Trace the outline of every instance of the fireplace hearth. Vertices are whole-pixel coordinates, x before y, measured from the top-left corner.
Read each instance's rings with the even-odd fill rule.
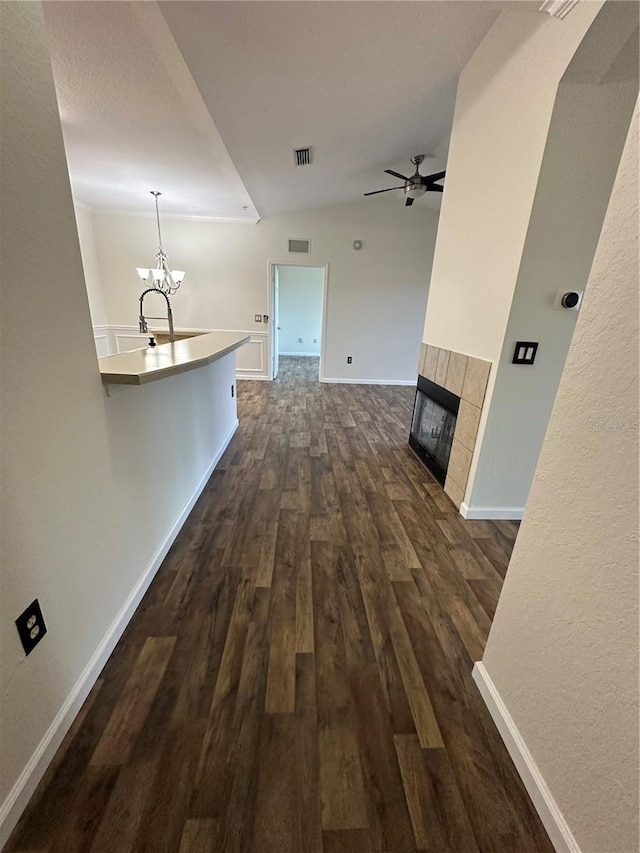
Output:
[[[409,444],[423,462],[441,484],[444,485],[452,447],[460,403],[460,397],[422,376],[418,376],[418,381],[414,405]]]

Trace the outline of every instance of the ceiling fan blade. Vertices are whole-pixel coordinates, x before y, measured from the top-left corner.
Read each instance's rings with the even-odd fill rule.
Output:
[[[410,179],[405,176],[393,170],[388,169],[383,171],[386,173],[396,177],[405,181]]]
[[[444,178],[446,174],[446,171],[442,171],[424,177],[424,181],[425,180],[431,183],[432,182],[438,181]]]
[[[400,187],[395,187],[364,193],[364,196],[368,196],[372,195],[386,192],[399,189],[404,189],[404,186],[398,186]]]
[[[443,186],[436,184],[429,184],[426,188],[427,192],[438,192],[442,193],[444,189]]]
[[[407,197],[406,199],[405,206],[411,206],[414,202],[414,198],[410,197]]]

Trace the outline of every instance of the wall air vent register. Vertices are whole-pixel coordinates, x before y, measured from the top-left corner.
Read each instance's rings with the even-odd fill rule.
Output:
[[[310,147],[294,149],[293,153],[295,166],[302,166],[309,165],[311,162],[312,156]]]
[[[299,254],[310,254],[310,239],[292,238],[288,238],[288,253]]]

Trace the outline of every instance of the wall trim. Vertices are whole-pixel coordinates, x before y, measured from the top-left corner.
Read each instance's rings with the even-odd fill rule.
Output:
[[[346,384],[388,385],[389,386],[416,386],[416,379],[406,380],[367,379],[345,378],[336,378],[322,377],[319,381],[323,383]]]
[[[0,851],[5,845],[44,775],[69,729],[156,574],[165,557],[239,426],[239,422],[236,418],[197,485],[165,537],[159,545],[150,562],[137,582],[76,682],[0,808]]]
[[[297,352],[281,351],[278,356],[290,356],[311,357],[315,357],[319,358],[320,352]]]
[[[242,217],[219,216],[209,215],[194,215],[163,211],[162,218],[166,220],[222,223],[241,225],[257,225],[261,221],[258,216]],[[84,204],[76,201],[77,205],[83,207],[89,211],[94,215],[98,215],[146,219],[155,219],[155,213],[150,213],[147,211],[136,211],[117,209],[113,209],[91,208]]]
[[[524,513],[524,507],[516,507],[470,506],[463,501],[460,506],[460,513],[463,518],[470,520],[522,520]]]
[[[502,738],[539,816],[557,853],[581,853],[581,850],[535,761],[482,661],[475,663],[472,672],[472,676]]]

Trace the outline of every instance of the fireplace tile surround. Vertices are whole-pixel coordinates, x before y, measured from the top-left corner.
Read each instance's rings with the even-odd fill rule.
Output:
[[[458,510],[464,499],[470,469],[477,436],[479,423],[491,366],[490,362],[423,342],[421,347],[418,365],[418,373],[461,398],[444,489]]]

